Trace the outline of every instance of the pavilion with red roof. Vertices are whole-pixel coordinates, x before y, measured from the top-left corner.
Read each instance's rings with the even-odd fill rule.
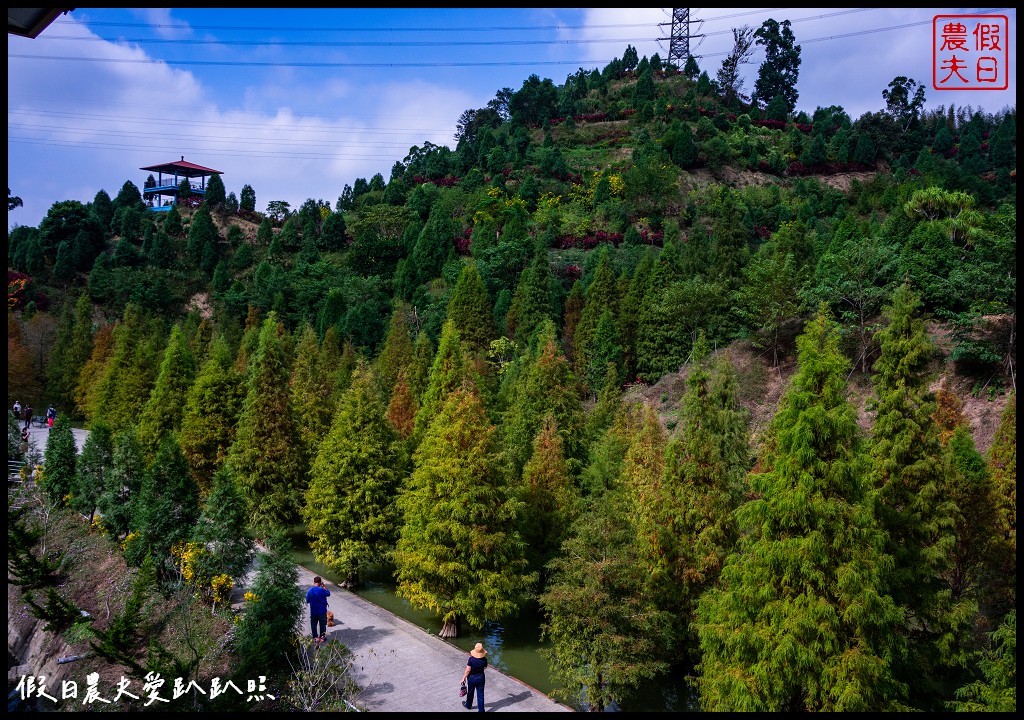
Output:
[[[143,198],[152,211],[167,211],[172,206],[178,203],[190,203],[190,197],[200,201],[205,194],[207,177],[214,175],[222,175],[222,171],[187,162],[182,155],[180,160],[141,168],[142,170],[157,174],[155,179],[151,173],[144,183]],[[189,178],[190,189],[189,198],[179,198],[181,182]],[[168,196],[171,200],[165,200],[163,196]]]

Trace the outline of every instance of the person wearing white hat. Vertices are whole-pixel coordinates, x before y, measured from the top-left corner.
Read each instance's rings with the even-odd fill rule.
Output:
[[[470,653],[468,659],[462,682],[468,684],[468,692],[466,700],[462,702],[464,708],[471,710],[473,706],[474,690],[476,694],[478,712],[484,712],[484,698],[485,676],[484,672],[487,666],[486,651],[482,644],[478,642]]]

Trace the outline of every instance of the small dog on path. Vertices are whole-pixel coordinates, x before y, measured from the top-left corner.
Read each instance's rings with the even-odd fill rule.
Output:
[[[327,627],[333,627],[336,625],[334,617],[334,613],[332,611],[328,610],[326,614],[327,616]]]

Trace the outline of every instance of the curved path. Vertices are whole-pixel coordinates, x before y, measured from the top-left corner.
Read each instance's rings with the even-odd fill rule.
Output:
[[[372,712],[429,712],[466,711],[461,707],[458,689],[466,665],[467,653],[425,630],[326,580],[326,587],[330,590],[329,607],[339,624],[327,629],[328,640],[337,639],[344,643],[355,655],[354,680],[363,689],[356,700],[358,705]],[[486,672],[485,712],[572,712],[571,708],[555,702],[543,693],[490,666]],[[299,566],[299,584],[304,591],[310,587],[315,573]],[[305,603],[299,631],[309,636],[309,607]]]
[[[458,691],[468,654],[458,647],[330,582],[324,581],[331,592],[329,606],[339,624],[327,629],[328,638],[342,641],[353,652],[353,679],[362,689],[355,701],[361,707],[372,712],[465,712]],[[572,712],[571,708],[556,702],[540,691],[490,666],[486,672],[485,712]],[[29,439],[43,454],[49,430],[32,426]],[[314,572],[300,565],[298,582],[303,594],[312,584]],[[297,629],[302,635],[309,635],[309,607],[303,602],[303,614]],[[73,428],[78,452],[82,451],[87,431]]]

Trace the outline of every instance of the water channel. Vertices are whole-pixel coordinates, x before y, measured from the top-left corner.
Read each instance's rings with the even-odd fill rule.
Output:
[[[445,640],[467,652],[478,642],[483,642],[488,649],[488,660],[492,665],[544,693],[549,693],[556,688],[549,674],[547,659],[540,652],[551,644],[540,638],[541,613],[534,603],[516,616],[500,623],[489,622],[482,628],[463,628],[461,638]],[[353,591],[362,598],[436,635],[441,629],[440,619],[434,613],[417,609],[396,594],[394,581],[388,571],[369,572],[363,586]],[[659,712],[694,711],[693,703],[684,683],[666,680],[646,685],[630,696],[624,698],[619,706],[608,709],[633,712]],[[291,536],[294,546],[293,556],[296,563],[336,583],[340,580],[324,565],[314,558],[304,528],[300,526],[293,529]]]

